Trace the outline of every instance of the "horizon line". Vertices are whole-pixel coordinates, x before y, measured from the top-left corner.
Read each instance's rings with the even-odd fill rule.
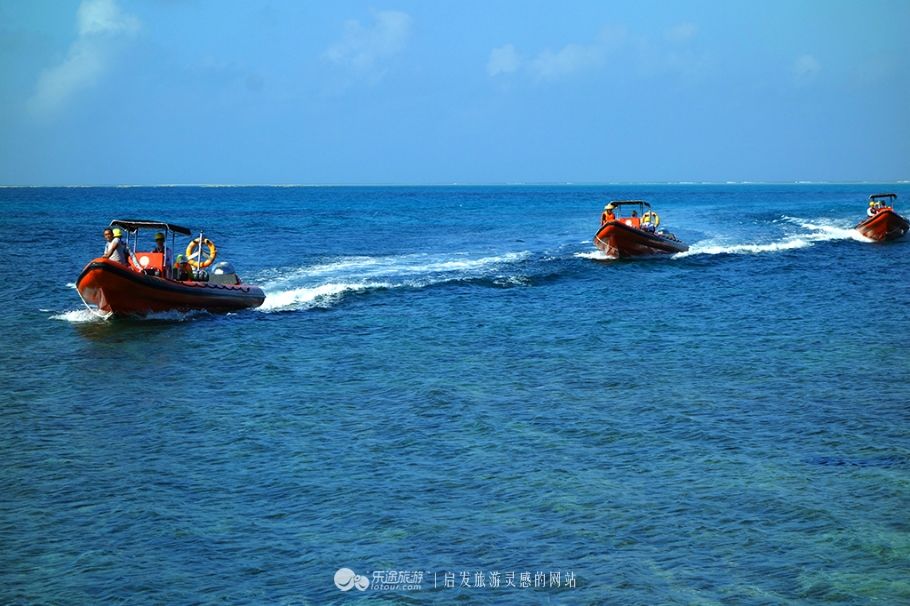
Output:
[[[726,181],[559,181],[524,182],[520,181],[508,182],[452,182],[406,183],[174,183],[140,184],[42,184],[0,184],[0,189],[81,188],[248,188],[262,187],[285,188],[398,187],[505,187],[604,186],[669,185],[865,185],[878,184],[901,185],[910,184],[910,179],[894,180],[831,181],[823,180],[769,181],[754,180]]]

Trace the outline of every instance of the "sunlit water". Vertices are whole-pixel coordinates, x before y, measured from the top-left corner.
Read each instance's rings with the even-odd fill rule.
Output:
[[[874,245],[852,231],[870,193],[892,188],[910,203],[909,186],[679,186],[585,187],[0,189],[0,271],[4,277],[0,428],[0,603],[119,603],[339,604],[366,599],[377,603],[604,604],[894,604],[910,602],[910,351],[910,241]],[[97,320],[82,306],[73,284],[84,264],[102,250],[101,228],[116,218],[158,218],[205,229],[246,281],[263,285],[268,297],[262,308],[226,315],[164,313],[141,320]],[[590,243],[606,199],[647,198],[690,250],[668,259],[609,261]],[[343,566],[371,578],[374,571],[422,571],[420,590],[337,589],[332,576]],[[476,588],[476,574],[559,572],[560,586]],[[442,587],[445,573],[454,574],[455,588]]]

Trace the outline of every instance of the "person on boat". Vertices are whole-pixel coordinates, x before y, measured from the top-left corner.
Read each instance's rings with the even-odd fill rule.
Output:
[[[173,272],[173,278],[178,281],[186,281],[194,279],[193,270],[184,254],[177,255],[177,257]]]
[[[157,253],[165,253],[165,235],[161,232],[157,232],[154,237],[155,243],[155,247],[152,252]]]
[[[878,211],[880,207],[880,203],[876,201],[869,201],[869,207],[867,210],[867,216],[871,217],[875,215]]]
[[[126,265],[128,264],[129,250],[127,246],[122,240],[122,231],[118,228],[106,228],[103,233],[104,237],[107,242],[104,253],[101,257]]]
[[[643,215],[641,224],[641,228],[645,231],[652,233],[656,233],[656,222],[655,218],[656,214],[649,211]]]
[[[162,254],[163,258],[161,265],[162,269],[161,271],[154,269],[154,275],[161,276],[163,271],[165,277],[169,277],[169,273],[173,268],[172,264],[173,252],[172,250],[166,247],[166,235],[161,232],[157,232],[154,237],[155,241],[155,246],[152,252]]]
[[[614,221],[616,218],[614,212],[615,207],[612,203],[605,206],[602,216],[601,220],[603,225],[609,221]]]

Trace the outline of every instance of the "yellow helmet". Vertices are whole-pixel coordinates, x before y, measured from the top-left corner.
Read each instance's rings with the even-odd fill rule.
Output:
[[[156,241],[161,240],[165,240],[165,234],[161,232],[157,232],[154,237],[155,242]]]
[[[875,201],[870,201],[869,204],[870,208],[871,207],[875,205]]]
[[[119,228],[114,228],[112,231],[113,236],[118,238],[122,237],[123,233],[121,229]]]

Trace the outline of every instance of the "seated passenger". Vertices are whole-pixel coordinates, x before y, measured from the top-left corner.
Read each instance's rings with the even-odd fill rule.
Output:
[[[602,225],[609,221],[614,221],[616,218],[614,212],[615,207],[612,203],[605,206],[601,219]]]
[[[152,252],[157,253],[165,253],[165,235],[158,231],[155,235],[155,246]]]
[[[657,224],[659,221],[658,215],[652,211],[648,211],[643,214],[642,221],[642,229],[648,232],[652,233],[656,232]]]
[[[173,279],[180,281],[185,281],[194,280],[193,270],[184,254],[177,255],[177,257],[173,272]]]

